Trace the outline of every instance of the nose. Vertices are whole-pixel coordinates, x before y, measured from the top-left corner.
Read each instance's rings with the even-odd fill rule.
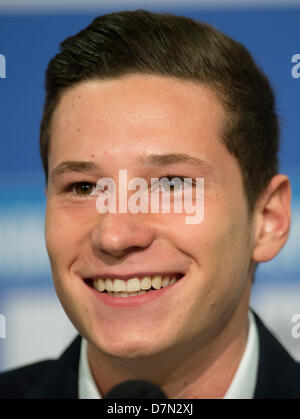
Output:
[[[93,249],[96,253],[100,253],[120,258],[133,251],[144,249],[150,245],[154,239],[155,235],[155,229],[145,219],[144,214],[129,214],[108,213],[100,215],[100,219],[92,231],[91,237]]]

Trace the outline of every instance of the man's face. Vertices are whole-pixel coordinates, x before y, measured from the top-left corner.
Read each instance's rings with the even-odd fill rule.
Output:
[[[114,356],[129,358],[151,355],[183,345],[204,345],[220,333],[226,322],[237,308],[242,308],[246,313],[250,279],[249,266],[251,255],[251,224],[248,219],[246,200],[243,190],[241,171],[236,160],[221,142],[221,126],[224,115],[222,107],[210,88],[190,82],[148,75],[130,75],[118,80],[85,82],[65,92],[54,113],[51,128],[51,145],[49,157],[49,179],[47,191],[46,240],[56,290],[65,310],[79,332],[101,351]],[[204,178],[204,220],[199,224],[185,224],[186,213],[99,213],[96,208],[97,195],[89,195],[99,178],[113,178],[118,188],[119,169],[127,169],[128,180],[140,176],[147,180],[171,175],[189,178]],[[173,277],[180,273],[183,278],[161,290],[151,291],[142,296],[120,297],[105,295],[91,286],[96,278],[137,278],[159,275]],[[52,176],[55,167],[66,161],[92,162],[99,167],[88,171],[66,171]],[[164,155],[173,153],[188,155],[203,160],[201,165],[188,160],[164,164],[159,160],[149,162],[149,155]],[[88,186],[73,188],[68,186],[77,182],[86,182]]]

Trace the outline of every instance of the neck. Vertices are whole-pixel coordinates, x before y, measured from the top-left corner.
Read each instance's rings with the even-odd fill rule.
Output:
[[[160,386],[170,399],[201,398],[223,398],[235,374],[245,349],[248,331],[248,311],[238,307],[221,331],[213,340],[204,344],[196,340],[174,348],[170,348],[168,351],[145,358],[131,359],[117,358],[107,355],[89,343],[87,349],[88,359],[92,374],[102,396],[106,394],[113,386],[130,379],[143,379]]]

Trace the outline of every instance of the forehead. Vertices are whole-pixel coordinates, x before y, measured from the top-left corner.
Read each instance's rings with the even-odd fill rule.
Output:
[[[188,147],[190,152],[200,151],[204,154],[219,147],[226,151],[220,140],[224,114],[223,108],[213,91],[208,87],[192,82],[163,77],[148,75],[131,75],[119,79],[105,80],[95,80],[82,83],[64,92],[54,112],[51,125],[51,143],[49,165],[60,160],[78,158],[78,153],[85,154],[92,150],[100,157],[100,152],[110,154],[121,152],[124,157],[130,157],[133,153],[137,154],[176,151],[184,153]]]

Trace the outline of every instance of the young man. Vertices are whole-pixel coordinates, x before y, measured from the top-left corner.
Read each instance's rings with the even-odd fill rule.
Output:
[[[57,294],[67,314],[80,334],[59,360],[47,361],[3,374],[0,378],[1,398],[102,398],[117,384],[130,379],[144,379],[160,386],[169,398],[300,398],[300,368],[248,307],[256,265],[274,258],[287,241],[290,224],[290,183],[286,176],[278,173],[278,126],[273,95],[268,82],[243,46],[209,26],[183,17],[136,11],[110,14],[97,18],[86,29],[62,42],[60,52],[50,62],[46,76],[47,95],[41,127],[40,150],[46,176],[46,242]],[[186,223],[187,211],[131,211],[122,203],[120,211],[121,194],[115,193],[117,210],[100,213],[99,196],[109,199],[111,190],[99,187],[99,179],[108,179],[120,190],[124,182],[124,170],[128,179],[144,179],[149,187],[139,198],[157,193],[160,198],[168,191],[173,208],[179,189],[175,187],[174,178],[191,180],[185,194],[191,193],[193,204],[201,204],[196,194],[197,179],[204,179],[204,215],[199,223]],[[152,179],[163,179],[168,189],[153,187]],[[128,202],[133,194],[128,190]]]

